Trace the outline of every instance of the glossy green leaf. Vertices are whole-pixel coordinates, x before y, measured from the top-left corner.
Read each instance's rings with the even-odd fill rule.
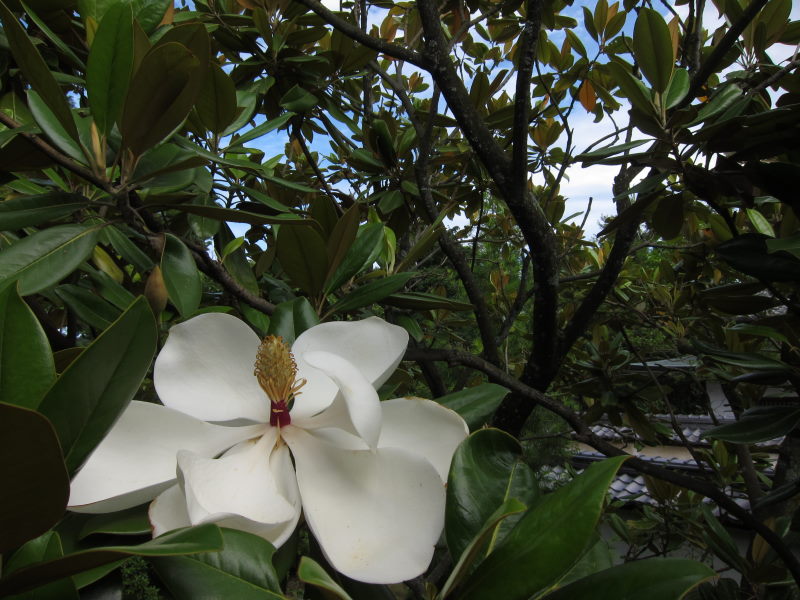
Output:
[[[159,25],[173,0],[137,0],[133,5],[135,10],[134,17],[136,21],[147,34],[151,34]],[[105,4],[100,0],[95,0],[100,4]]]
[[[773,327],[754,325],[747,323],[739,323],[725,328],[731,331],[737,332],[738,334],[765,337],[777,341],[777,342],[790,343],[788,338],[782,333]],[[762,296],[754,296],[758,298]]]
[[[74,473],[93,449],[103,438],[136,393],[149,368],[156,349],[157,332],[153,315],[144,297],[139,297],[117,320],[87,347],[64,371],[44,397],[38,409],[50,419],[57,431],[70,473]]]
[[[453,311],[469,311],[473,310],[472,304],[449,299],[435,294],[420,292],[407,292],[394,294],[384,299],[382,303],[401,308],[416,310],[435,310],[439,309]]]
[[[234,279],[252,294],[260,295],[260,289],[255,275],[243,248],[238,248],[226,257],[225,267]],[[260,335],[264,335],[269,324],[269,316],[241,302],[240,309],[247,321],[252,325]],[[217,241],[217,251],[232,241],[235,237],[226,223],[221,223],[216,237]]]
[[[320,293],[323,288],[327,271],[328,259],[327,250],[325,242],[317,231],[310,227],[284,227],[280,228],[277,238],[277,257],[290,280],[293,284],[311,296],[315,296]]]
[[[336,271],[326,284],[326,289],[335,290],[352,277],[358,274],[374,262],[381,250],[383,239],[383,225],[376,223],[368,223],[360,228],[355,241],[349,248]]]
[[[687,125],[693,125],[713,118],[723,113],[737,102],[742,99],[743,90],[733,82],[729,84],[719,87],[713,94],[709,101],[699,110],[696,119]]]
[[[533,472],[523,459],[521,444],[511,436],[497,429],[482,429],[470,435],[457,449],[451,463],[447,486],[447,497],[445,519],[445,535],[448,547],[452,556],[461,556],[492,514],[509,499],[514,498],[529,507],[539,496],[538,486]],[[495,531],[490,548],[520,519],[508,519],[503,532]]]
[[[756,209],[750,208],[745,208],[748,218],[756,231],[762,234],[773,238],[776,237],[773,227],[763,214]]]
[[[737,422],[719,426],[705,432],[702,436],[729,442],[749,444],[775,439],[787,434],[795,428],[800,422],[800,408],[793,408],[782,406],[761,406],[746,410]]]
[[[309,193],[317,193],[317,190],[302,183],[295,181],[288,180],[283,178],[277,177],[267,173],[262,173],[261,177],[265,180],[285,188],[300,192]]]
[[[78,132],[72,116],[72,112],[64,92],[56,81],[38,50],[31,40],[18,20],[9,10],[4,3],[0,2],[0,19],[4,25],[3,30],[15,60],[31,86],[41,97],[73,141],[78,141]]]
[[[207,129],[215,134],[221,133],[229,126],[236,116],[237,112],[236,95],[236,90],[233,82],[229,75],[225,73],[217,63],[211,61],[210,68],[203,87],[197,100],[196,107],[200,119]]]
[[[0,231],[9,230],[15,230],[24,227],[34,226],[69,215],[87,206],[90,202],[83,196],[78,194],[59,192],[51,192],[43,194],[13,198],[0,203]]]
[[[98,533],[120,535],[136,535],[151,534],[152,528],[148,516],[149,503],[121,511],[104,514],[92,515],[88,517],[78,533],[78,538],[82,539],[90,535]]]
[[[661,93],[666,90],[672,75],[674,60],[672,43],[668,27],[662,16],[655,10],[643,7],[639,10],[633,33],[633,52],[641,71],[654,88],[656,92]]]
[[[245,170],[247,172],[254,173],[261,177],[265,175],[264,169],[259,163],[239,158],[233,158],[240,155],[231,153],[226,155],[210,152],[201,146],[194,143],[186,138],[177,134],[172,138],[174,142],[183,148],[195,153],[198,158],[202,158],[213,163]]]
[[[285,125],[297,113],[291,112],[286,112],[275,118],[264,122],[249,130],[241,136],[236,137],[225,150],[238,146],[271,132]]]
[[[394,293],[403,287],[416,274],[408,272],[391,275],[375,280],[361,286],[344,296],[328,309],[330,314],[345,312],[358,308],[371,305]]]
[[[679,68],[674,71],[664,98],[664,108],[668,109],[672,108],[678,104],[684,99],[690,88],[690,78],[687,70],[683,68]]]
[[[42,397],[55,379],[55,368],[52,353],[45,333],[32,311],[17,293],[16,286],[10,285],[0,292],[0,396],[3,402],[23,407],[34,408],[38,405]]]
[[[716,254],[736,269],[744,273],[763,280],[772,281],[800,281],[800,259],[786,251],[768,252],[767,237],[758,233],[746,233],[738,236],[718,245],[715,249]]]
[[[221,551],[183,556],[156,558],[150,561],[161,579],[176,600],[191,600],[206,597],[211,590],[216,597],[240,600],[272,600],[283,599],[278,578],[272,565],[272,557],[275,551],[274,546],[262,538],[246,532],[232,529],[221,529],[224,547]]]
[[[56,116],[35,90],[27,90],[28,106],[38,126],[56,148],[79,163],[86,163],[86,157],[78,141],[72,138]]]
[[[366,149],[359,148],[352,151],[349,161],[354,163],[358,167],[368,171],[379,172],[384,170],[387,168],[385,164]]]
[[[223,262],[228,255],[236,251],[243,245],[245,241],[245,237],[241,236],[232,240],[225,245],[220,254],[220,260]]]
[[[0,479],[3,483],[4,492],[0,496],[0,553],[3,554],[42,534],[56,523],[63,516],[69,495],[69,479],[57,437],[52,426],[44,416],[32,410],[0,402]]]
[[[190,150],[181,147],[173,143],[165,143],[146,152],[141,156],[131,177],[132,181],[145,181],[169,173],[188,170],[207,165],[208,161],[204,158],[198,156]]]
[[[18,280],[20,294],[24,296],[38,292],[56,283],[76,269],[90,254],[96,244],[101,226],[69,225],[62,225],[40,231],[17,241],[0,253],[0,287]]]
[[[86,571],[132,556],[158,557],[200,553],[205,552],[213,552],[222,548],[223,542],[219,528],[215,525],[206,524],[195,527],[177,530],[163,535],[153,540],[138,545],[128,546],[113,546],[101,547],[69,554],[59,558],[20,569],[0,581],[0,596],[17,593],[72,575]]]
[[[477,600],[502,598],[506,600],[524,600],[556,583],[571,567],[593,538],[608,488],[625,457],[614,457],[592,465],[570,483],[541,499],[533,508],[529,509],[499,546],[490,554],[461,588],[459,600]]]
[[[735,366],[754,371],[762,371],[783,374],[791,371],[791,367],[787,364],[781,361],[759,354],[754,353],[732,352],[715,347],[693,339],[691,343],[700,353],[709,355],[714,360],[724,364]]]
[[[791,254],[797,258],[800,258],[800,232],[790,237],[778,239],[770,239],[766,240],[766,245],[768,253],[771,253],[779,251],[785,251]],[[1,203],[0,208],[3,206]]]
[[[54,531],[48,531],[40,536],[27,542],[12,555],[8,557],[7,561],[4,565],[4,574],[7,575],[21,568],[45,561],[56,559],[63,556],[62,542],[58,533]],[[63,578],[59,580],[37,588],[29,592],[14,596],[12,600],[78,600],[79,596],[74,582],[69,578]]]
[[[63,284],[54,289],[56,294],[75,314],[81,320],[97,330],[105,329],[120,316],[120,310],[92,292],[87,288],[71,284]]]
[[[239,223],[244,223],[252,225],[282,224],[287,223],[294,225],[311,224],[299,216],[291,213],[287,214],[271,215],[267,215],[236,209],[229,209],[218,206],[199,205],[191,204],[182,204],[178,205],[168,205],[164,207],[173,210],[177,210],[182,212],[220,221]]]
[[[620,62],[612,61],[605,66],[611,76],[612,80],[618,85],[621,92],[630,102],[633,106],[646,114],[653,114],[655,111],[649,92],[642,82],[638,79],[624,66]]]
[[[327,573],[322,566],[312,559],[304,555],[300,561],[297,573],[299,579],[305,583],[320,588],[333,595],[333,597],[342,600],[353,600]]]
[[[133,16],[139,27],[148,34],[152,33],[162,20],[172,0],[137,0],[131,4],[133,11]],[[78,0],[78,9],[84,20],[90,17],[99,23],[115,3],[104,0]]]
[[[89,106],[95,123],[101,135],[107,136],[120,117],[127,93],[133,69],[133,30],[131,5],[124,2],[111,4],[103,16],[93,40],[88,59],[86,70],[86,85]]]
[[[100,296],[121,310],[124,310],[135,298],[133,294],[106,273],[84,265],[83,270],[89,275],[96,290]]]
[[[526,510],[527,506],[515,498],[509,498],[487,519],[482,528],[470,542],[461,554],[440,592],[439,598],[444,599],[463,581],[477,562],[479,562],[485,552],[484,548],[495,536],[499,526],[505,520]]]
[[[259,191],[252,188],[247,187],[243,188],[247,195],[253,200],[260,203],[269,208],[279,213],[287,213],[291,211],[290,207],[275,199]]]
[[[335,289],[331,286],[334,282],[333,277],[356,239],[360,218],[360,209],[359,205],[354,203],[337,221],[333,228],[327,242],[327,247],[330,264],[326,278],[325,293],[329,293]]]
[[[137,156],[159,143],[184,121],[195,102],[202,88],[205,73],[207,57],[197,57],[186,47],[176,42],[170,42],[154,48],[146,54],[131,82],[121,117],[120,128],[124,146]]]
[[[508,388],[492,383],[485,383],[434,399],[439,403],[456,412],[465,420],[471,432],[479,429],[490,422],[493,414],[504,398],[509,392]]]
[[[278,304],[271,318],[268,331],[269,335],[281,336],[285,342],[291,345],[300,334],[307,329],[319,323],[319,318],[311,305],[306,298],[300,297]]]
[[[739,549],[736,542],[733,538],[730,533],[713,513],[711,508],[703,502],[700,506],[702,517],[705,523],[702,527],[702,538],[714,554],[729,565],[743,573],[748,570],[747,560],[741,556]]]
[[[618,558],[618,552],[613,548],[609,544],[606,540],[598,534],[595,537],[595,541],[578,560],[564,577],[560,580],[559,585],[563,586],[593,574],[612,567]]]
[[[295,85],[290,89],[280,98],[279,105],[289,111],[297,113],[306,112],[314,108],[318,103],[318,98],[298,85]]]
[[[583,8],[584,21],[584,25],[587,31],[594,41],[598,41],[598,33],[595,27],[593,14],[590,9],[585,5]]]
[[[66,56],[72,64],[78,66],[81,70],[85,69],[85,64],[81,59],[60,36],[53,31],[48,25],[31,7],[39,3],[29,0],[30,4],[20,0],[19,5],[25,13],[27,18],[31,20],[62,54]],[[43,15],[47,13],[47,8],[42,9],[41,5],[38,6]],[[54,9],[56,4],[51,4]]]
[[[543,600],[639,600],[643,598],[650,600],[674,600],[682,597],[690,590],[704,581],[716,576],[716,571],[703,564],[692,560],[677,558],[649,558],[616,566],[576,581],[545,596]]]
[[[179,238],[171,234],[165,234],[165,242],[160,266],[170,300],[184,318],[191,316],[198,308],[202,297],[202,284],[201,277],[191,253]]]
[[[620,10],[607,23],[604,34],[606,40],[609,40],[619,33],[625,25],[628,14],[628,10]],[[584,52],[583,56],[586,56]]]
[[[129,238],[121,231],[113,226],[109,226],[103,232],[110,243],[123,259],[124,259],[132,265],[141,273],[145,273],[152,269],[154,264],[150,257],[146,254]]]

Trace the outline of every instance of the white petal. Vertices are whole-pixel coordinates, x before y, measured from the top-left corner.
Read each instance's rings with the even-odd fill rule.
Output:
[[[288,450],[285,446],[276,447],[277,429],[272,427],[260,440],[246,442],[227,455],[217,459],[207,459],[184,451],[178,454],[179,479],[184,491],[189,518],[192,524],[213,523],[250,532],[264,537],[279,546],[290,535],[299,518],[300,505]]]
[[[419,398],[397,398],[380,403],[383,413],[381,435],[377,447],[398,447],[423,456],[433,464],[446,483],[452,457],[457,447],[468,435],[468,427],[463,419],[456,413],[433,401]]]
[[[155,361],[154,384],[160,399],[165,405],[205,421],[227,421],[242,418],[264,423],[269,419],[269,400],[261,389],[253,372],[260,339],[242,320],[223,313],[206,313],[171,328],[167,341]]]
[[[269,426],[255,425],[240,427],[230,427],[209,424],[167,407],[150,403],[132,401],[108,434],[91,455],[72,481],[69,509],[76,512],[103,513],[126,509],[151,500],[175,481],[176,455],[179,450],[184,449],[206,456],[215,456],[237,443],[257,435]]]
[[[157,537],[169,531],[191,525],[187,509],[185,496],[180,486],[175,484],[157,496],[150,505],[148,513],[153,532],[153,537]]]
[[[292,415],[293,423],[302,428],[336,427],[354,433],[360,437],[373,449],[377,447],[381,426],[381,406],[376,390],[364,377],[358,369],[345,359],[333,353],[321,351],[309,351],[304,356],[308,364],[320,370],[335,383],[340,392],[330,407],[314,417],[296,419],[293,408]],[[295,401],[295,407],[304,401],[301,394]]]
[[[408,341],[408,333],[401,327],[392,325],[377,317],[355,322],[329,322],[312,327],[301,334],[291,348],[298,365],[299,376],[306,379],[307,383],[293,410],[293,416],[303,417],[315,414],[326,408],[333,400],[337,392],[335,384],[308,364],[302,356],[308,351],[327,351],[343,357],[360,370],[366,379],[376,388],[383,384],[394,371],[404,355]]]
[[[422,458],[397,448],[380,448],[376,450],[350,450],[336,447],[297,427],[289,426],[281,430],[294,455],[305,518],[328,560],[336,569],[351,578],[368,583],[394,583],[418,576],[428,567],[443,526],[444,518],[445,491],[439,476],[431,464]]]

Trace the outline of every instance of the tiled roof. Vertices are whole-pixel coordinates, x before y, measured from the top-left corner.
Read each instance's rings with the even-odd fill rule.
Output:
[[[715,381],[706,381],[705,386],[713,418],[708,415],[675,415],[674,419],[680,428],[681,436],[673,431],[668,442],[660,446],[648,446],[643,444],[632,428],[625,426],[615,427],[608,423],[597,423],[591,426],[592,433],[597,436],[635,454],[640,458],[667,468],[691,472],[700,470],[696,462],[683,447],[683,437],[690,445],[709,446],[711,441],[702,435],[716,426],[735,422],[736,418],[720,383]],[[643,476],[633,471],[626,471],[624,466],[610,486],[609,492],[613,500],[653,504],[658,502],[650,495]],[[553,487],[570,479],[573,472],[580,472],[590,463],[605,459],[605,455],[584,447],[572,457],[572,468],[557,465],[548,468],[542,474],[542,482]],[[670,370],[686,371],[696,369],[699,363],[696,357],[688,356],[675,359],[649,361],[646,368],[663,371]],[[743,491],[727,488],[726,494],[742,507],[749,508],[749,502]],[[666,424],[672,430],[673,416],[664,414],[652,415],[653,420]],[[777,447],[783,439],[779,438],[756,444],[766,449]],[[776,389],[765,392],[765,404],[769,404],[773,396],[779,395],[780,390]],[[646,369],[644,363],[630,363],[632,369]],[[775,473],[771,467],[762,472],[771,477]]]
[[[625,503],[633,502],[654,505],[658,503],[650,494],[643,476],[632,472],[621,471],[612,482],[609,488],[609,494],[613,500]],[[560,465],[554,465],[542,474],[542,480],[546,486],[553,487],[565,483],[571,479],[570,470]],[[697,470],[696,464],[692,461],[682,461],[676,458],[666,459],[658,456],[653,462],[660,462],[666,466],[690,470]],[[741,507],[749,509],[749,501],[744,492],[728,487],[725,491],[727,495]],[[579,453],[577,462],[590,462],[607,458],[599,453]],[[574,471],[579,474],[583,469],[576,464]]]

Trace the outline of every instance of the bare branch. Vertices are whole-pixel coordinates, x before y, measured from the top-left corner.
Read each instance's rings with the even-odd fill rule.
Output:
[[[328,9],[318,0],[296,0],[324,19],[329,24],[351,38],[367,47],[387,55],[410,63],[427,70],[430,66],[425,56],[416,52],[371,36],[362,31],[360,27],[341,18]]]

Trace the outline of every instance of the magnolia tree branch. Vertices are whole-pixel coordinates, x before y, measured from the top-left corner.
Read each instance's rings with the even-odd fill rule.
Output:
[[[639,222],[635,220],[623,225],[617,230],[611,251],[595,282],[580,304],[564,330],[564,334],[559,344],[558,353],[561,358],[565,357],[576,341],[586,330],[600,306],[604,302],[617,280],[639,230]],[[642,167],[633,168],[623,165],[615,179],[612,188],[615,197],[621,196],[623,192],[629,188],[632,181],[643,169]],[[662,145],[659,141],[652,145],[652,153],[661,152]],[[617,206],[618,215],[627,207],[628,203],[621,201]],[[631,141],[632,129],[628,128],[625,141]]]
[[[508,336],[517,318],[521,312],[525,304],[533,294],[533,289],[526,291],[528,275],[530,263],[530,257],[527,253],[523,253],[520,269],[520,277],[516,296],[502,324],[499,332],[497,336],[497,342],[499,346]]]
[[[558,290],[556,245],[552,229],[541,207],[531,193],[525,189],[522,194],[515,194],[513,161],[498,143],[470,98],[462,80],[457,73],[448,51],[449,46],[442,31],[438,7],[432,0],[418,0],[417,4],[424,33],[425,49],[432,64],[430,72],[458,123],[465,137],[486,168],[510,210],[530,250],[537,287],[534,299],[533,329],[534,335],[533,350],[526,366],[526,379],[545,388],[554,376],[556,367],[554,350],[557,338],[557,322]],[[526,123],[515,123],[516,127],[528,128]]]
[[[512,132],[511,195],[514,204],[519,203],[520,207],[533,206],[536,223],[532,223],[539,243],[529,246],[534,265],[535,279],[539,285],[534,296],[533,328],[534,346],[526,367],[525,380],[535,382],[536,386],[545,389],[554,376],[557,369],[555,347],[558,339],[557,324],[557,261],[553,253],[555,247],[551,227],[539,205],[528,190],[528,157],[530,102],[530,87],[541,25],[542,0],[528,0],[522,35],[519,43],[514,104],[514,116]],[[525,228],[523,223],[519,223],[524,235]]]
[[[224,289],[242,301],[256,309],[269,315],[275,311],[275,305],[248,291],[237,282],[233,278],[222,265],[210,257],[203,246],[187,240],[183,240],[192,252],[196,264],[201,271],[222,285]],[[109,182],[99,178],[92,172],[55,149],[37,136],[25,133],[20,133],[56,163],[90,183],[112,194],[118,193]],[[137,218],[143,218],[146,226],[154,232],[159,232],[162,228],[149,212],[142,210],[134,191],[120,197],[122,213],[128,223],[138,231],[142,231],[142,225]],[[0,122],[10,128],[17,128],[21,125],[0,110]]]
[[[606,456],[631,456],[625,464],[639,472],[696,492],[712,500],[721,508],[761,536],[783,561],[795,581],[800,585],[800,560],[780,536],[758,519],[749,511],[741,507],[721,490],[709,482],[669,469],[630,455],[623,450],[594,434],[577,413],[532,387],[526,385],[514,377],[477,356],[457,350],[434,349],[424,350],[409,348],[406,352],[404,359],[417,361],[422,360],[444,361],[452,365],[462,365],[482,372],[517,395],[526,398],[531,404],[540,406],[564,419],[576,433],[575,439],[591,446]]]
[[[218,283],[229,293],[241,301],[270,316],[275,311],[275,305],[246,289],[234,279],[221,263],[211,258],[203,244],[182,237],[181,240],[191,252],[196,265],[199,270]],[[160,243],[155,242],[155,237],[151,233],[159,233],[163,231],[163,226],[150,212],[143,208],[138,195],[134,190],[119,198],[120,210],[130,226],[149,237],[155,251],[159,252]],[[141,226],[137,219],[141,219],[147,228]]]
[[[512,189],[515,197],[522,197],[525,193],[528,180],[528,155],[529,135],[530,87],[541,23],[541,0],[529,0],[526,4],[526,16],[517,52],[518,59],[514,103],[514,114],[512,134]]]
[[[37,135],[24,132],[19,132],[21,136],[32,144],[40,151],[57,164],[62,167],[108,193],[114,194],[115,192],[112,185],[107,181],[102,179],[90,170],[60,152]],[[0,123],[11,129],[17,129],[23,126],[0,110]]]
[[[369,48],[397,59],[405,61],[427,70],[429,66],[427,59],[419,53],[368,35],[358,26],[343,19],[328,9],[318,0],[296,0],[321,17],[329,24],[354,40]]]
[[[470,98],[462,80],[456,71],[449,53],[449,45],[442,32],[438,4],[430,0],[418,0],[417,5],[420,15],[427,58],[430,62],[428,70],[439,88],[467,140],[484,165],[503,196],[511,196],[511,160],[498,143]]]
[[[334,195],[332,190],[321,171],[304,138],[302,130],[302,116],[299,120],[294,122],[292,126],[292,134],[300,146],[306,160],[311,167],[317,179],[328,197],[333,201],[333,205],[340,215],[342,211],[341,206]]]
[[[483,346],[483,353],[492,364],[501,365],[494,331],[484,293],[475,278],[463,250],[454,240],[446,229],[442,228],[438,241],[440,247],[455,269],[473,307],[476,322]],[[417,126],[418,148],[419,154],[414,166],[416,181],[424,207],[430,221],[434,223],[438,215],[431,188],[431,177],[429,163],[433,120],[431,116],[425,127]],[[438,87],[433,95],[432,105],[438,102],[439,92]],[[406,96],[403,91],[397,93]]]
[[[275,311],[275,305],[248,291],[237,282],[233,278],[222,265],[210,257],[202,246],[187,240],[182,240],[191,250],[198,268],[207,275],[222,285],[224,289],[242,301],[256,309],[269,315]],[[111,194],[118,194],[109,181],[102,180],[89,170],[58,151],[36,135],[20,133],[37,148],[59,165],[90,183]],[[143,218],[146,226],[154,232],[159,232],[162,228],[152,216],[138,204],[135,192],[119,196],[120,200],[131,201],[130,205],[124,204],[122,212],[129,224],[138,231],[142,231],[142,225],[137,218]],[[17,128],[21,125],[0,110],[0,122],[10,128]]]
[[[494,364],[500,365],[500,357],[484,293],[476,281],[463,250],[455,241],[446,229],[442,228],[438,241],[440,247],[455,269],[472,305],[486,358]],[[417,118],[413,104],[402,86],[373,60],[369,66],[392,88],[406,111],[417,135],[419,154],[414,166],[416,181],[424,207],[430,221],[434,222],[438,215],[431,188],[429,162],[431,150],[433,118],[429,118],[425,125]],[[440,91],[437,86],[431,100],[431,106],[437,106]]]
[[[276,308],[274,304],[251,292],[245,288],[232,277],[221,263],[211,257],[203,245],[186,239],[181,239],[191,251],[198,269],[217,282],[229,293],[241,301],[255,309],[268,315],[272,315]]]
[[[485,355],[489,361],[496,365],[500,365],[500,358],[485,296],[475,278],[462,249],[455,241],[446,229],[442,228],[438,241],[440,247],[455,269],[472,305]],[[414,166],[416,181],[424,207],[430,221],[434,222],[438,215],[431,188],[429,163],[431,148],[433,119],[429,118],[425,125],[417,118],[412,102],[400,83],[393,78],[373,60],[370,64],[371,69],[380,76],[395,93],[406,111],[417,135],[419,154]],[[431,106],[435,106],[438,102],[440,91],[437,86],[431,100]]]
[[[566,355],[577,340],[586,330],[601,304],[603,303],[615,284],[629,254],[629,250],[637,234],[639,223],[635,221],[624,225],[617,231],[612,249],[595,283],[582,300],[565,330],[558,350],[561,357]]]

